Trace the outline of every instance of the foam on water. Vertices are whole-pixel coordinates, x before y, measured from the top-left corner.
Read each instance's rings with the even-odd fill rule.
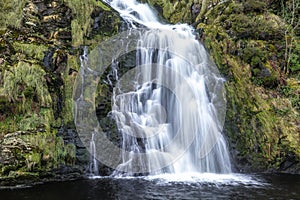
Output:
[[[227,174],[204,173],[203,173],[181,173],[177,174],[163,174],[144,177],[146,178],[144,179],[158,181],[159,184],[177,183],[192,184],[211,184],[209,183],[216,185],[238,185],[259,186],[264,186],[267,184],[263,182],[260,179],[249,175],[233,173]]]
[[[146,181],[150,181],[158,185],[172,185],[176,184],[193,185],[197,186],[204,185],[210,185],[218,187],[225,186],[223,185],[230,186],[241,186],[255,188],[270,186],[270,184],[265,182],[256,175],[251,175],[235,173],[224,174],[208,173],[180,173],[174,174],[166,173],[164,174],[135,177],[137,176],[94,176],[89,178],[94,179],[104,179],[137,180],[141,179]]]

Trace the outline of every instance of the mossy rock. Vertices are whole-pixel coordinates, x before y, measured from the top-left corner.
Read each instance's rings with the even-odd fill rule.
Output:
[[[26,102],[26,99],[31,97],[32,100],[34,95],[36,96],[36,102],[40,104],[40,106],[47,107],[51,106],[51,98],[49,94],[46,82],[44,78],[45,72],[40,66],[36,65],[32,65],[28,63],[24,62],[20,62],[15,66],[10,68],[10,70],[4,72],[4,81],[3,90],[4,94],[8,99],[9,101],[18,102],[22,102],[25,106]],[[28,111],[30,108],[23,107],[22,110],[24,112]]]
[[[290,100],[278,94],[277,88],[282,82],[282,70],[283,56],[284,29],[285,25],[281,18],[269,12],[264,8],[260,10],[245,8],[243,4],[233,2],[223,8],[224,11],[222,15],[218,15],[219,12],[213,10],[206,15],[208,22],[198,24],[198,28],[204,30],[203,34],[204,42],[220,70],[226,77],[227,81],[226,85],[228,104],[228,108],[225,126],[226,135],[228,135],[233,156],[237,161],[240,170],[283,170],[284,163],[288,160],[286,156],[294,155],[293,166],[297,171],[297,163],[300,158],[298,154],[299,147],[299,127],[296,125],[298,120],[299,114],[296,107],[291,104]],[[289,102],[283,107],[274,107],[269,101],[275,97],[280,102]],[[291,138],[283,144],[281,144],[282,138]]]
[[[266,11],[267,7],[267,4],[268,3],[257,0],[246,0],[242,1],[242,2],[244,9],[242,10],[246,13],[264,13],[262,12]]]
[[[22,11],[25,5],[28,0],[2,0],[0,3],[0,30],[4,30],[7,26],[12,26],[19,27],[21,23],[22,15]]]

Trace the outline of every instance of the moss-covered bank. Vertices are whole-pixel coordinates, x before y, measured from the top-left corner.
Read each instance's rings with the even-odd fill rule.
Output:
[[[118,32],[121,22],[119,16],[106,5],[100,1],[92,0],[83,1],[71,0],[54,0],[46,1],[24,0],[20,1],[1,1],[0,6],[0,179],[5,181],[0,184],[15,184],[16,180],[29,179],[33,180],[44,178],[73,178],[83,175],[88,168],[89,156],[85,148],[81,143],[74,129],[72,101],[73,86],[79,67],[79,57],[82,45],[92,45]]]
[[[227,105],[228,109],[225,126],[225,133],[228,137],[232,154],[238,170],[243,171],[280,171],[299,173],[300,147],[300,69],[299,65],[300,61],[300,33],[298,25],[299,19],[292,16],[299,16],[299,4],[296,10],[292,5],[293,1],[268,1],[264,2],[253,0],[231,1],[205,0],[173,1],[163,0],[148,0],[149,3],[163,11],[163,15],[173,23],[184,22],[191,24],[196,28],[204,44],[210,52],[213,59],[226,79],[227,97],[228,101]]]

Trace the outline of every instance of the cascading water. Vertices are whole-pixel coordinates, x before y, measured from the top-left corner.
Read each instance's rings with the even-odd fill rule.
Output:
[[[92,137],[90,143],[90,154],[91,152],[90,158],[90,162],[89,171],[92,175],[93,176],[98,176],[99,174],[98,163],[96,158],[96,154],[97,152],[94,138],[95,134],[94,132],[92,135]]]
[[[89,170],[88,170],[92,177],[93,176],[97,176],[99,175],[98,162],[96,157],[97,151],[95,142],[94,137],[95,137],[95,133],[93,132],[91,137],[90,140],[89,145],[90,159]],[[81,70],[85,69],[84,68],[84,67],[88,61],[88,48],[86,47],[83,48],[83,53],[80,57],[81,66]],[[81,95],[83,92],[84,91],[81,91]],[[81,81],[83,82],[85,81]],[[83,84],[85,83],[81,83]]]
[[[122,154],[122,163],[116,168],[116,174],[123,173],[130,175],[138,173],[149,174],[199,172],[226,173],[231,173],[231,166],[228,152],[222,132],[222,118],[225,108],[218,105],[218,101],[224,101],[223,84],[224,80],[219,76],[215,67],[210,61],[204,47],[195,39],[194,30],[186,24],[174,25],[166,25],[159,22],[155,14],[147,4],[138,3],[134,0],[113,0],[108,2],[128,23],[132,29],[136,29],[138,23],[147,29],[140,37],[137,45],[135,77],[131,77],[135,85],[134,91],[125,91],[122,87],[122,81],[115,87],[113,101],[112,114],[117,123],[119,130],[122,134],[122,149],[130,153]]]

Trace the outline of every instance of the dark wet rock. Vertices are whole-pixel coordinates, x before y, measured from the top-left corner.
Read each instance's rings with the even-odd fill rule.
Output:
[[[285,171],[292,172],[290,173],[295,173],[296,171],[296,174],[298,169],[298,171],[300,170],[299,167],[297,169],[297,165],[299,162],[299,160],[298,160],[296,155],[292,152],[290,152],[285,158],[280,165],[280,170]]]
[[[38,2],[34,1],[26,4],[25,8],[23,10],[23,15],[22,26],[27,29],[31,32],[39,32],[49,40],[55,44],[63,45],[67,45],[71,40],[71,26],[72,14],[71,9],[67,7],[65,3],[62,3],[58,1],[54,1],[50,3],[46,1],[42,1]]]
[[[45,55],[43,60],[43,64],[46,69],[50,71],[54,71],[53,60],[54,51],[49,50],[49,51],[44,52]]]
[[[99,35],[104,38],[108,36],[114,35],[117,33],[118,33],[122,23],[125,23],[120,20],[115,20],[119,18],[118,15],[119,14],[115,11],[107,11],[100,7],[96,8],[95,8],[91,15],[91,17],[93,20],[92,33],[90,37],[95,37],[95,35]]]

